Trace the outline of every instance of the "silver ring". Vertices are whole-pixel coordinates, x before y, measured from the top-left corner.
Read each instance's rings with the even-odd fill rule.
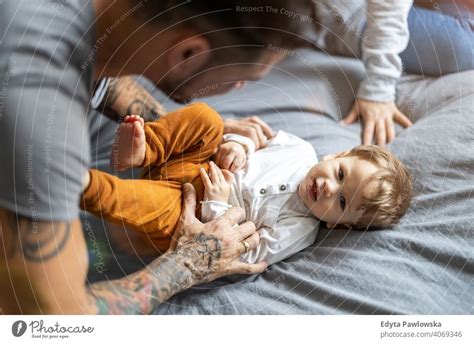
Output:
[[[243,244],[244,248],[244,253],[248,253],[250,249],[250,244],[248,242],[244,241],[240,242]]]

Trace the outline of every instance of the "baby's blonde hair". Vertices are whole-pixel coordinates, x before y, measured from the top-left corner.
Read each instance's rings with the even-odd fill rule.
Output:
[[[405,214],[410,204],[412,196],[412,179],[407,169],[399,159],[387,149],[373,145],[361,145],[349,151],[338,154],[338,157],[353,157],[370,162],[376,166],[378,171],[367,178],[366,185],[373,183],[377,183],[374,192],[363,197],[362,206],[359,208],[357,221],[351,225],[356,229],[362,229],[387,228],[397,223]]]

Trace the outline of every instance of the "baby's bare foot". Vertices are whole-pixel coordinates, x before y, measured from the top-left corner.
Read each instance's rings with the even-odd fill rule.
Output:
[[[141,165],[145,157],[145,148],[146,150],[144,127],[144,120],[139,116],[126,116],[117,130],[110,161],[112,168],[116,171],[122,171],[129,168]]]

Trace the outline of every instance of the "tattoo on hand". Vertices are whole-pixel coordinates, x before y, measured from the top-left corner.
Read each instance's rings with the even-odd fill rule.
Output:
[[[186,249],[178,248],[178,253],[186,257],[193,263],[187,266],[198,279],[203,279],[207,275],[213,272],[213,263],[215,259],[219,259],[221,256],[221,245],[219,240],[214,236],[201,233],[196,237],[193,240],[188,242],[183,245]],[[189,248],[193,247],[193,249]]]
[[[156,102],[152,102],[140,99],[134,99],[129,105],[126,112],[127,115],[138,115],[142,117],[146,121],[151,121],[155,120],[160,117]]]

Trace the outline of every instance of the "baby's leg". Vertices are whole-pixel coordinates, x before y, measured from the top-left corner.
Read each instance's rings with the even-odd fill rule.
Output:
[[[117,130],[115,140],[112,149],[110,161],[112,168],[116,171],[122,171],[132,167],[139,166],[142,164],[145,158],[145,151],[146,145],[145,141],[144,120],[139,116],[126,116]]]
[[[147,156],[158,156],[158,164],[145,170],[142,178],[147,179],[172,181],[181,184],[189,182],[193,184],[197,191],[198,199],[202,199],[203,187],[199,171],[201,167],[208,169],[208,162],[210,158],[216,151],[221,142],[223,130],[223,121],[217,113],[205,104],[200,103],[183,109],[167,116],[162,120],[152,123],[149,129],[151,133],[147,135],[147,140],[152,140],[168,142],[168,150],[149,152]],[[149,144],[148,147],[163,147],[159,144]],[[161,137],[154,135],[160,133]]]
[[[181,213],[181,204],[182,192],[180,183],[169,181],[141,180],[125,180],[97,170],[90,170],[90,184],[83,193],[81,205],[83,209],[97,216],[114,223],[124,224],[129,228],[141,233],[161,250],[166,249]]]
[[[163,164],[177,156],[188,156],[190,151],[194,156],[197,148],[202,156],[206,156],[205,160],[212,155],[217,147],[213,144],[216,140],[220,142],[223,132],[223,123],[219,114],[205,103],[197,103],[185,107],[167,115],[154,122],[149,122],[143,125],[143,119],[137,116],[127,116],[117,132],[116,142],[111,157],[111,164],[118,171],[137,166],[154,168]],[[211,145],[213,150],[209,151]]]
[[[145,124],[146,148],[145,160],[142,165],[144,167],[149,166],[152,168],[162,165],[173,160],[183,160],[197,162],[206,161],[216,150],[222,138],[223,132],[223,122],[219,114],[205,103],[197,103],[185,107],[167,115],[159,120]]]

